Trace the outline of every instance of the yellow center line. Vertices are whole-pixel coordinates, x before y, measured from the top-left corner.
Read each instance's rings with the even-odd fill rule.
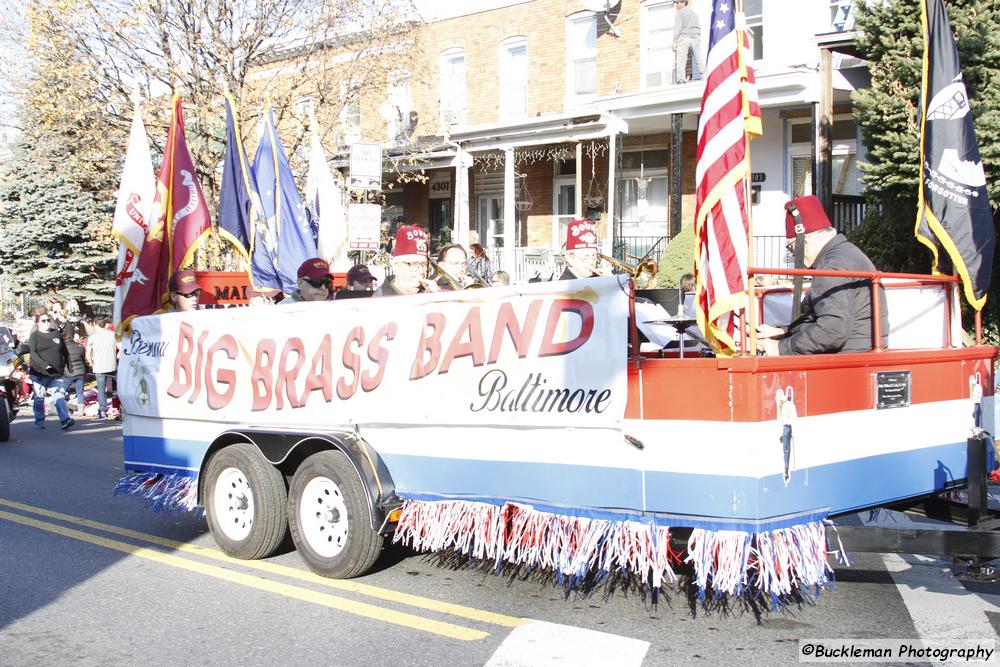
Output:
[[[388,609],[270,580],[183,558],[144,547],[117,541],[17,514],[0,511],[0,518],[120,552],[251,588],[335,609],[356,615],[458,640],[480,640],[490,635],[482,631]]]
[[[423,597],[348,580],[327,579],[308,571],[274,563],[234,559],[220,551],[180,542],[120,527],[28,505],[0,498],[0,505],[138,540],[235,565],[354,593],[466,619],[511,628],[528,624],[528,620]]]

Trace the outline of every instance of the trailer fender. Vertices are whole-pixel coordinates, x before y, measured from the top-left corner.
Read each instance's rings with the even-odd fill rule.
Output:
[[[198,494],[203,497],[202,482],[207,463],[216,452],[228,446],[238,443],[248,443],[255,447],[264,459],[279,469],[288,482],[302,462],[311,455],[326,450],[338,450],[346,456],[361,480],[371,510],[372,528],[384,532],[388,526],[387,519],[390,512],[403,504],[396,495],[390,473],[378,453],[356,432],[349,430],[310,432],[273,431],[250,429],[234,429],[221,434],[210,445],[200,465]]]

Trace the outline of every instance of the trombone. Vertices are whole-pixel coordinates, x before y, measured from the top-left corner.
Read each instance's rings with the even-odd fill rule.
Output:
[[[650,287],[657,273],[658,269],[657,263],[649,257],[651,250],[635,265],[631,265],[621,260],[599,253],[599,257],[613,266],[632,276],[636,284],[636,289],[646,289]]]
[[[488,286],[484,279],[475,272],[470,269],[466,269],[473,281],[467,285],[463,285],[453,276],[448,272],[435,260],[428,256],[428,266],[433,272],[428,274],[428,280],[436,281],[439,278],[444,278],[452,290],[458,290],[480,288]]]

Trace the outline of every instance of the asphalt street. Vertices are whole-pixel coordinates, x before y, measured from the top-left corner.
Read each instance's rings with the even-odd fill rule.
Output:
[[[111,489],[122,474],[121,432],[118,423],[81,419],[73,431],[62,433],[54,420],[41,432],[23,417],[13,424],[11,442],[0,443],[0,666],[64,665],[287,664],[373,665],[550,665],[800,664],[800,639],[949,639],[955,641],[995,641],[1000,625],[1000,584],[961,581],[950,562],[932,557],[855,554],[852,567],[837,567],[837,586],[811,603],[759,613],[737,606],[709,611],[690,603],[684,588],[655,603],[635,591],[601,589],[589,595],[566,594],[551,582],[497,576],[476,568],[442,566],[436,558],[399,548],[388,548],[372,573],[351,581],[324,580],[310,573],[290,547],[268,560],[251,562],[230,560],[218,550],[201,515],[153,513],[134,498],[114,497]]]

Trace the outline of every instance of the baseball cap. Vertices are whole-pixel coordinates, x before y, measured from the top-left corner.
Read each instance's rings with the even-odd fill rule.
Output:
[[[367,266],[362,264],[359,264],[352,267],[347,273],[347,282],[349,285],[355,283],[369,283],[374,280]]]
[[[330,268],[327,262],[320,258],[311,258],[302,263],[299,268],[297,274],[298,279],[305,278],[315,281],[319,281],[330,278]]]
[[[168,287],[169,291],[184,295],[188,295],[201,289],[198,283],[194,272],[190,270],[181,270],[174,273],[170,278],[168,282]]]

